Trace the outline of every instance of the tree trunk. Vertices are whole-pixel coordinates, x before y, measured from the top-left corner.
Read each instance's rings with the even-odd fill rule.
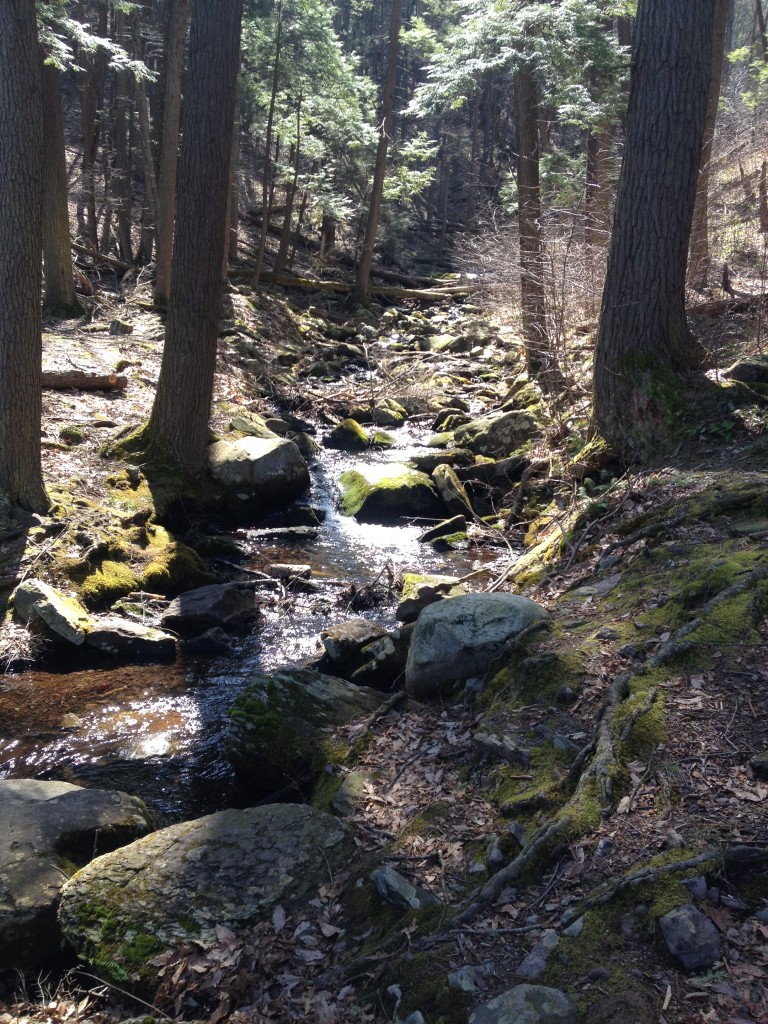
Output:
[[[95,165],[98,152],[100,129],[100,114],[103,98],[107,59],[106,50],[100,49],[86,58],[82,95],[83,154],[82,163],[82,203],[85,212],[84,216],[80,216],[81,230],[94,251],[98,251],[98,229],[96,207]],[[106,0],[98,0],[97,9],[97,33],[104,38],[108,35],[108,8]]]
[[[609,239],[611,216],[611,174],[613,167],[613,142],[611,126],[606,126],[602,130],[589,133],[587,140],[586,189],[585,204],[585,240],[587,245],[595,247],[606,247]]]
[[[730,0],[716,0],[716,6],[712,66],[703,143],[701,154],[696,200],[694,210],[690,246],[688,280],[692,287],[701,290],[706,288],[709,274],[710,256],[708,230],[708,198],[712,155],[723,70],[727,24]]]
[[[46,158],[43,163],[43,203],[44,296],[43,304],[46,311],[65,317],[78,317],[83,311],[76,294],[71,255],[68,201],[68,185],[60,87],[60,73],[53,65],[44,64],[42,75],[43,100],[42,107],[43,115],[42,126]]]
[[[286,194],[285,213],[281,233],[278,251],[275,262],[274,270],[279,274],[286,266],[289,249],[293,211],[298,186],[301,152],[301,123],[302,97],[300,93],[297,101],[296,124],[296,139],[293,149],[293,178],[287,188]]]
[[[356,282],[355,299],[359,302],[367,302],[371,267],[379,220],[386,168],[388,144],[392,134],[395,86],[397,73],[397,59],[401,21],[402,0],[392,0],[386,70],[382,101],[382,121],[377,149],[368,215]]]
[[[594,414],[597,427],[621,453],[659,454],[667,440],[669,403],[680,399],[670,372],[694,367],[700,351],[688,327],[684,308],[686,262],[704,130],[711,73],[715,15],[718,0],[703,0],[695,5],[686,0],[640,0],[635,27],[635,44],[624,157],[615,212],[595,355],[594,386]]]
[[[154,294],[155,302],[164,305],[168,300],[170,287],[179,135],[182,93],[181,84],[186,40],[189,0],[169,0],[169,9],[166,22],[167,34],[165,46],[165,93],[163,101],[163,115],[156,223],[156,276]]]
[[[115,152],[115,169],[114,178],[117,207],[117,237],[120,259],[128,264],[133,263],[132,237],[132,165],[130,139],[131,105],[128,87],[128,73],[120,70],[115,77],[114,122],[113,129]]]
[[[541,234],[541,202],[539,176],[538,87],[533,71],[521,64],[514,73],[515,110],[518,152],[517,169],[519,240],[520,254],[522,326],[528,374],[544,383],[553,371],[547,337],[543,250]]]
[[[221,311],[221,271],[225,239],[223,227],[226,216],[239,49],[242,0],[224,0],[214,5],[208,0],[193,0],[188,81],[185,102],[185,126],[180,155],[172,277],[163,359],[148,432],[152,455],[178,467],[188,478],[201,473],[207,464],[208,426],[213,389],[219,319]]]
[[[42,480],[40,434],[42,408],[41,387],[42,346],[41,339],[41,279],[43,176],[41,67],[34,3],[30,0],[4,0],[0,7],[0,175],[3,186],[3,201],[0,205],[0,488],[14,504],[36,511],[45,511],[49,505]]]
[[[272,133],[275,107],[279,81],[283,23],[282,14],[282,4],[279,0],[277,7],[277,21],[274,59],[271,90],[266,130],[264,164],[262,183],[262,221],[253,286],[258,291],[263,264],[269,225],[274,165],[271,161]]]

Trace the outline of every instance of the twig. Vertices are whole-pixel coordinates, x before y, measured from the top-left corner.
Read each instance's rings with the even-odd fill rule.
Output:
[[[356,739],[366,735],[378,721],[381,718],[405,699],[408,695],[404,689],[396,692],[374,711],[364,724],[362,730],[358,735]]]
[[[99,977],[83,970],[78,969],[78,973],[85,977],[97,982],[139,1004],[159,1015],[168,1021],[175,1020],[156,1006],[144,1000],[133,993]]]

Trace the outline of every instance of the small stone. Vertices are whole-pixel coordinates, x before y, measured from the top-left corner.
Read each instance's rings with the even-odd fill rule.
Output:
[[[546,969],[549,958],[559,943],[559,937],[554,929],[548,929],[518,966],[515,972],[517,976],[531,980],[535,980],[541,976]]]
[[[448,983],[449,987],[463,992],[478,992],[477,975],[475,968],[469,965],[466,965],[448,974]]]
[[[720,959],[721,940],[715,925],[691,904],[686,904],[670,912],[659,920],[659,925],[669,952],[682,966],[688,972],[711,968]]]
[[[669,850],[680,849],[685,846],[685,841],[682,835],[675,830],[671,830],[666,836],[663,844],[665,849]]]
[[[597,639],[604,640],[616,640],[620,639],[620,634],[616,629],[609,627],[605,627],[598,631],[596,635]]]
[[[757,920],[764,924],[768,924],[768,908],[764,908],[757,911],[754,916]]]
[[[428,905],[434,905],[439,902],[434,896],[415,887],[406,879],[393,869],[387,866],[383,866],[371,873],[370,878],[382,899],[404,910],[417,910]]]
[[[748,906],[744,901],[737,897],[721,895],[720,900],[721,905],[733,910],[744,911],[748,910]]]
[[[576,692],[569,686],[564,684],[559,686],[555,694],[555,699],[557,703],[564,704],[569,704],[574,702],[577,698]]]
[[[590,971],[586,976],[588,980],[593,982],[607,980],[610,976],[610,971],[604,966],[598,966]]]
[[[577,937],[581,935],[585,926],[585,919],[583,915],[563,930],[563,934],[568,937]]]
[[[636,658],[639,650],[637,645],[633,643],[628,643],[618,649],[618,654],[623,657],[628,658]]]
[[[691,878],[685,879],[681,882],[695,899],[703,899],[707,893],[707,885],[706,878],[702,875],[696,875]]]
[[[576,1008],[564,993],[556,989],[543,986],[523,984],[506,991],[488,1002],[480,1005],[472,1013],[469,1019],[469,1024],[576,1024]]]
[[[120,319],[115,319],[110,323],[109,334],[113,336],[128,335],[133,334],[133,324],[128,321]]]
[[[347,774],[332,800],[332,809],[342,816],[347,816],[354,812],[363,798],[367,785],[370,781],[370,776],[364,771],[352,771]]]

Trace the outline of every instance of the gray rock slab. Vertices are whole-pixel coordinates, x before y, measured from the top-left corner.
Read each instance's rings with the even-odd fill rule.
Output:
[[[660,929],[669,953],[689,972],[711,968],[721,957],[721,939],[718,930],[709,918],[691,904],[685,904],[663,916],[659,921]]]
[[[546,970],[550,956],[559,944],[559,937],[556,931],[548,928],[544,933],[541,938],[529,952],[516,969],[515,973],[518,977],[525,978],[532,981],[538,979]]]
[[[148,660],[157,661],[174,660],[176,652],[176,638],[165,631],[116,616],[107,616],[94,619],[93,627],[86,636],[86,645],[102,653],[120,658],[122,660]]]
[[[549,621],[549,614],[543,607],[521,595],[492,594],[471,594],[446,600],[426,607],[418,618],[411,642],[406,669],[406,691],[417,699],[438,694],[445,687],[486,671],[492,661],[503,653],[505,645],[531,626]]]
[[[204,941],[214,939],[217,924],[234,929],[251,926],[278,905],[287,910],[312,897],[329,872],[339,868],[354,848],[349,828],[333,816],[306,805],[276,804],[247,810],[225,810],[200,819],[173,825],[93,861],[69,879],[62,893],[59,918],[63,934],[83,958],[95,962],[113,980],[118,980],[129,956],[135,969],[137,958],[151,959],[159,953],[196,937]],[[158,976],[150,967],[147,977],[140,964],[138,970],[147,985]]]
[[[247,436],[235,441],[223,440],[215,443],[209,447],[209,463],[212,476],[223,486],[246,499],[255,497],[263,504],[273,504],[296,497],[309,487],[310,479],[306,463],[295,443],[287,439],[275,437],[269,438]]]
[[[332,671],[336,671],[337,667],[345,668],[348,666],[359,667],[363,649],[369,644],[386,636],[388,632],[382,626],[364,619],[353,619],[330,627],[321,632],[321,639],[332,667]]]
[[[426,906],[435,905],[439,902],[436,897],[414,886],[405,878],[389,866],[384,866],[371,873],[370,878],[380,896],[387,902],[404,910],[417,910]]]
[[[0,780],[0,963],[4,968],[14,966],[38,966],[59,952],[61,939],[56,919],[59,896],[67,876],[62,864],[72,860],[82,862],[92,856],[133,840],[149,831],[152,825],[148,811],[141,801],[124,793],[85,789],[68,783],[33,780]]]
[[[200,634],[211,628],[237,629],[257,617],[259,610],[254,591],[237,583],[229,584],[212,584],[183,593],[171,602],[161,620],[163,627],[186,637]]]
[[[541,426],[536,417],[525,411],[509,411],[478,419],[457,428],[454,434],[456,447],[467,448],[476,453],[497,458],[507,456],[527,442],[540,434]]]
[[[466,588],[460,583],[457,577],[434,575],[419,575],[405,573],[402,597],[396,611],[396,618],[400,621],[408,623],[416,621],[421,611],[428,605],[443,599],[449,596],[454,597],[466,594]]]
[[[86,635],[92,625],[91,618],[83,606],[73,598],[65,596],[43,581],[35,579],[30,579],[20,584],[16,589],[13,596],[14,612],[23,623],[32,623],[36,620],[44,624],[53,635],[77,647],[85,643]]]
[[[566,995],[559,990],[543,986],[524,984],[512,988],[486,1003],[480,1005],[470,1015],[469,1024],[577,1024],[576,1008]]]

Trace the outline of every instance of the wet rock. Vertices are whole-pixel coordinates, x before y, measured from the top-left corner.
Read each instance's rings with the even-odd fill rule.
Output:
[[[189,653],[208,656],[230,652],[231,646],[230,639],[226,631],[218,627],[214,627],[197,636],[184,641],[184,650]]]
[[[116,657],[124,661],[141,661],[146,660],[157,661],[174,660],[176,652],[176,638],[165,631],[116,616],[106,616],[94,620],[92,629],[86,635],[86,645],[104,654]]]
[[[368,435],[361,425],[353,418],[345,418],[323,438],[323,445],[328,448],[346,451],[361,451],[366,449],[371,445]]]
[[[448,597],[455,597],[466,594],[466,589],[456,577],[433,575],[418,575],[406,573],[404,579],[402,597],[396,611],[396,618],[403,622],[414,622],[422,610],[428,605]]]
[[[492,594],[471,594],[430,605],[421,612],[416,624],[406,665],[406,689],[409,695],[419,698],[437,694],[445,687],[487,670],[491,662],[502,654],[506,645],[530,627],[548,622],[549,616],[545,609],[529,599],[516,595]]]
[[[711,968],[720,958],[721,942],[718,931],[713,922],[691,904],[686,904],[670,912],[659,920],[659,925],[669,953],[689,972]]]
[[[474,453],[494,457],[509,455],[517,449],[540,434],[542,427],[540,421],[528,411],[511,411],[477,419],[460,427],[454,432],[455,442],[458,447],[470,448]]]
[[[322,631],[320,635],[327,656],[320,667],[327,667],[329,671],[345,676],[358,668],[369,659],[362,651],[373,642],[387,636],[387,631],[382,626],[364,619],[354,619],[336,625]]]
[[[472,466],[476,460],[474,454],[467,449],[454,448],[440,451],[418,453],[411,456],[409,461],[415,468],[430,475],[437,466],[444,464],[463,467]]]
[[[704,875],[696,875],[691,878],[683,879],[682,884],[690,893],[695,899],[702,899],[707,895],[708,885]]]
[[[547,967],[548,961],[552,953],[559,944],[559,938],[556,931],[548,928],[516,969],[515,974],[520,977],[530,980],[536,980],[543,974]]]
[[[16,589],[13,596],[13,603],[16,616],[26,624],[42,624],[51,635],[76,646],[83,646],[88,631],[92,628],[93,622],[84,607],[74,599],[62,594],[41,580],[31,579],[20,584]]]
[[[36,966],[60,952],[61,938],[56,919],[59,894],[68,877],[62,865],[66,860],[82,863],[91,857],[133,840],[151,830],[152,824],[148,811],[141,801],[124,793],[85,789],[68,783],[31,780],[0,780],[0,962],[4,969],[14,966]]]
[[[399,403],[391,398],[385,398],[376,403],[371,413],[371,417],[374,423],[378,426],[391,427],[401,425],[406,419],[408,414],[405,408]]]
[[[234,929],[252,926],[279,905],[288,910],[304,902],[344,861],[354,848],[348,827],[332,816],[306,805],[277,804],[245,810],[228,810],[165,828],[120,850],[97,859],[73,876],[63,889],[59,917],[63,933],[82,958],[98,964],[101,975],[123,984],[127,974],[139,974],[139,987],[150,995],[158,983],[157,970],[147,962],[166,950],[196,938],[204,942],[215,940],[217,924]]]
[[[450,515],[456,516],[463,515],[472,515],[472,506],[464,486],[453,469],[448,464],[440,464],[433,470],[432,477],[439,493]]]
[[[305,462],[295,442],[280,438],[261,438],[248,436],[236,441],[224,440],[215,443],[209,447],[209,463],[211,473],[215,480],[244,502],[256,502],[260,505],[276,504],[296,498],[310,486],[309,473]]]
[[[429,476],[404,466],[392,466],[388,476],[377,479],[373,477],[367,478],[363,472],[356,470],[348,471],[342,474],[339,481],[342,489],[341,509],[344,514],[353,516],[361,522],[387,523],[402,517],[422,516],[436,519],[442,512],[442,505],[435,486]]]
[[[431,543],[440,540],[445,540],[459,534],[466,535],[466,520],[464,515],[456,515],[453,518],[441,521],[434,526],[423,532],[419,537],[419,542],[424,543]]]
[[[279,436],[267,423],[263,418],[255,414],[249,414],[248,416],[242,415],[235,416],[231,421],[229,425],[231,430],[237,432],[247,435],[264,439],[272,439]]]
[[[380,896],[387,902],[403,910],[417,910],[427,906],[439,904],[439,900],[431,894],[415,887],[406,879],[393,869],[387,866],[383,866],[371,873],[370,878]]]
[[[585,916],[580,916],[563,930],[563,935],[575,938],[579,937],[583,932],[585,925]]]
[[[214,584],[185,592],[171,602],[161,620],[164,628],[172,630],[184,637],[191,637],[202,633],[214,627],[237,629],[256,618],[259,612],[254,591],[238,583],[226,584]]]
[[[480,1005],[470,1015],[469,1024],[576,1024],[577,1016],[575,1007],[564,993],[556,989],[543,986],[523,984],[509,990],[486,1003]]]
[[[232,706],[230,735],[227,753],[234,767],[237,779],[250,798],[257,799],[269,796],[291,784],[300,784],[308,793],[332,758],[332,728],[354,719],[367,717],[381,704],[383,697],[380,693],[336,677],[308,669],[286,670],[267,675],[253,675]]]

